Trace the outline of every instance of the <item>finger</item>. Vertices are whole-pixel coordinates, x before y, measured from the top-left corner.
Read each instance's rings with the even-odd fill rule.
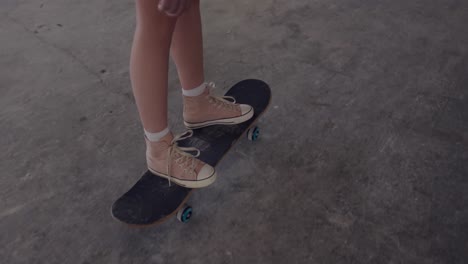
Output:
[[[177,7],[177,0],[160,0],[158,7],[160,11],[162,11],[168,13],[172,13],[172,11],[170,11],[174,9],[174,7]]]
[[[183,13],[185,2],[185,0],[176,0],[177,4],[174,9],[170,10],[171,11],[166,11],[166,14],[169,16],[176,17]]]
[[[160,0],[158,5],[158,9],[161,11],[165,11],[165,7],[167,3],[168,0]]]
[[[175,14],[178,9],[180,4],[180,0],[170,0],[171,5],[169,7],[166,11],[166,12],[171,14]]]
[[[187,0],[181,0],[179,4],[179,6],[175,13],[173,13],[177,16],[179,16],[186,10],[186,6]]]

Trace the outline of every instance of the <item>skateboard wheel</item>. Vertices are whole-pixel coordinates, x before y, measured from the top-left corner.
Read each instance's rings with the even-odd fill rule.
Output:
[[[188,205],[184,205],[177,213],[177,218],[180,222],[187,223],[190,219],[192,215],[192,211],[193,213],[192,207]]]
[[[247,134],[249,140],[254,141],[255,141],[259,138],[260,134],[260,131],[258,127],[257,126],[250,128]]]

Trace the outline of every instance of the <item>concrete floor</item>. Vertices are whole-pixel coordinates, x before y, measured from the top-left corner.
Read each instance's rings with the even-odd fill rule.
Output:
[[[468,263],[468,2],[464,0],[395,0],[391,1],[357,0],[276,1],[270,0],[203,1],[207,76],[225,89],[238,80],[257,77],[271,84],[274,96],[272,106],[261,122],[263,138],[254,144],[244,141],[237,145],[218,168],[221,178],[212,186],[195,194],[190,201],[197,211],[190,224],[180,224],[174,219],[159,227],[132,229],[113,220],[108,212],[112,202],[135,182],[144,170],[144,143],[129,83],[128,60],[134,21],[134,1],[1,0],[0,5],[0,147],[0,258],[2,263],[316,263],[430,263],[437,264]],[[180,91],[173,67],[170,79],[170,119],[175,132],[182,129]]]

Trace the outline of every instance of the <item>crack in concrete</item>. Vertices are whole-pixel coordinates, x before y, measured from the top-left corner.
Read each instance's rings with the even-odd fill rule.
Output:
[[[12,22],[23,28],[23,30],[29,33],[35,37],[38,41],[45,45],[49,47],[51,47],[66,55],[66,56],[71,58],[73,62],[81,66],[81,68],[85,70],[85,72],[91,75],[97,79],[100,84],[102,88],[107,88],[107,86],[105,82],[98,74],[94,72],[92,68],[90,67],[71,52],[66,49],[56,45],[56,44],[50,42],[39,36],[33,31],[31,30],[25,25],[18,20],[12,17],[8,14],[6,14],[7,19],[8,19]]]

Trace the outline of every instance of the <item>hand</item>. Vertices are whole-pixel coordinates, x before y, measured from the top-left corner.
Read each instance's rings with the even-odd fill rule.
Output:
[[[189,8],[191,1],[192,0],[159,0],[158,9],[163,12],[165,12],[168,16],[172,16],[176,17],[181,15],[185,10]]]

